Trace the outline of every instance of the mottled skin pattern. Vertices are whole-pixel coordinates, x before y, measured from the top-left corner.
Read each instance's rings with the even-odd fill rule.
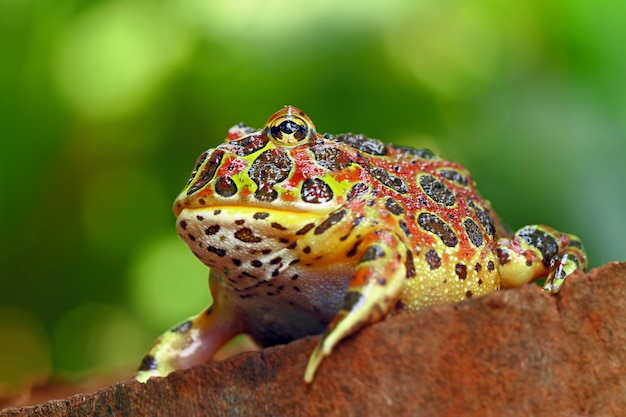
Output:
[[[545,226],[527,226],[511,235],[478,192],[467,170],[458,164],[439,158],[428,150],[388,145],[360,134],[319,135],[310,119],[301,110],[288,106],[274,114],[260,131],[239,124],[229,131],[226,142],[201,155],[187,185],[174,204],[178,233],[202,262],[211,268],[209,283],[214,302],[207,310],[169,330],[155,342],[141,364],[137,377],[140,381],[211,360],[216,350],[239,333],[247,333],[262,346],[271,346],[305,336],[324,333],[308,364],[304,380],[310,383],[321,361],[346,336],[388,314],[404,310],[413,311],[429,305],[462,300],[547,277],[544,289],[549,293],[557,292],[568,274],[586,267],[586,257],[579,239]]]

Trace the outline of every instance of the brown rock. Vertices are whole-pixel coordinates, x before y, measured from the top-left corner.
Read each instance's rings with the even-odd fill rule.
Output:
[[[467,415],[494,416],[527,416],[613,416],[622,415],[626,407],[626,263],[611,263],[586,275],[580,273],[572,277],[556,297],[545,296],[539,287],[531,285],[453,304],[436,306],[414,313],[399,314],[367,328],[342,342],[322,364],[313,383],[308,387],[303,381],[304,368],[318,337],[310,337],[260,352],[245,353],[226,360],[175,373],[167,378],[154,378],[145,384],[129,381],[117,383],[94,394],[79,395],[33,407],[3,410],[0,416],[75,416],[140,415],[163,416],[227,415],[272,416],[454,416]]]

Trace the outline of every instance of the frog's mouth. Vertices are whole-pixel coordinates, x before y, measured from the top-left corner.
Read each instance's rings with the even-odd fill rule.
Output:
[[[179,217],[183,210],[216,210],[261,212],[294,213],[307,214],[314,217],[327,215],[344,204],[341,198],[337,198],[333,201],[316,204],[305,202],[298,198],[294,198],[289,194],[285,194],[273,201],[268,202],[260,201],[252,193],[241,193],[234,202],[232,198],[227,201],[223,198],[214,194],[208,194],[202,195],[196,194],[188,195],[183,191],[176,200],[173,206],[174,216]]]

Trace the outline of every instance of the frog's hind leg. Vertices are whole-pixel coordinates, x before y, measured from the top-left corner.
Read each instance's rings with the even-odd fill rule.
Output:
[[[218,349],[235,336],[243,332],[243,320],[236,311],[229,307],[230,303],[222,302],[219,283],[211,277],[209,281],[214,299],[213,305],[197,315],[173,327],[159,337],[153,344],[143,359],[135,377],[139,381],[144,382],[152,376],[165,376],[178,369],[183,369],[210,361]]]
[[[364,250],[348,288],[343,305],[330,323],[314,350],[309,360],[304,377],[306,383],[312,382],[316,370],[323,359],[330,354],[334,346],[347,336],[355,332],[367,324],[378,321],[394,306],[403,286],[407,273],[414,274],[412,266],[407,269],[405,263],[408,257],[413,258],[408,253],[406,245],[395,235],[385,230],[377,230],[368,234],[363,241]]]
[[[567,277],[577,270],[585,270],[587,265],[586,255],[581,242],[576,236],[559,232],[549,227],[541,225],[527,226],[517,231],[511,239],[502,238],[497,241],[495,250],[498,260],[498,267],[502,288],[517,287],[543,277],[547,277],[543,289],[550,294],[557,293]]]

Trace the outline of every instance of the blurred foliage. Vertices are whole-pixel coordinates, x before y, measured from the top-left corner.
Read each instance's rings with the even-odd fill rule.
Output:
[[[221,142],[229,126],[242,121],[260,127],[272,113],[287,103],[305,110],[322,132],[360,132],[389,141],[428,147],[469,167],[482,192],[512,227],[541,222],[581,236],[594,266],[624,258],[626,149],[626,55],[623,50],[626,2],[606,0],[597,5],[579,0],[512,1],[413,0],[314,2],[231,0],[0,0],[0,115],[1,121],[0,178],[4,204],[0,204],[0,387],[17,386],[52,374],[73,377],[99,372],[131,372],[152,340],[163,330],[211,302],[206,287],[206,270],[177,238],[170,207],[200,152]]]

